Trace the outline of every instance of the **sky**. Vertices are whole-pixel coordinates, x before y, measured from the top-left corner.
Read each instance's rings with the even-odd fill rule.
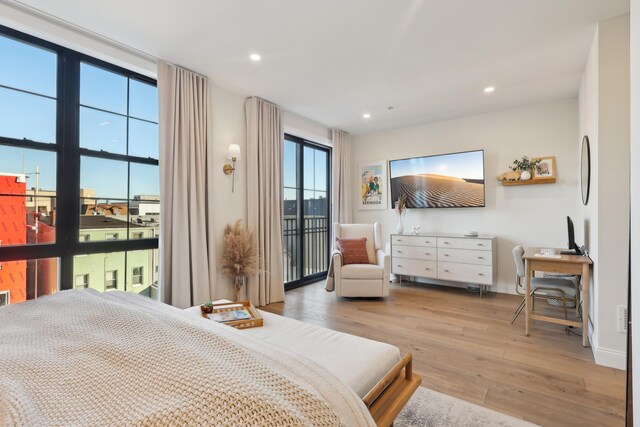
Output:
[[[84,148],[158,159],[158,113],[157,90],[154,86],[87,64],[82,63],[80,73],[80,146]],[[57,59],[55,53],[0,35],[0,136],[20,139],[24,138],[45,143],[56,143],[56,102]],[[127,195],[127,162],[82,157],[81,162],[81,188],[96,190],[96,197],[127,199],[139,194],[159,195],[159,167],[131,163],[131,192]],[[46,190],[56,190],[56,156],[55,152],[0,146],[0,173],[23,173],[29,176],[27,183],[28,189],[36,186],[36,166],[40,171],[40,188]]]
[[[312,148],[312,147],[303,147],[304,176],[303,177],[304,199],[312,199],[327,198],[327,167],[328,157],[325,151]],[[285,139],[284,144],[284,169],[283,173],[284,189],[284,196],[285,200],[294,200],[298,197],[296,189],[300,187],[297,181],[297,172],[296,151],[299,144]]]
[[[390,174],[392,178],[409,175],[428,174],[434,174],[461,178],[470,179],[484,179],[483,151],[475,151],[449,154],[390,161]]]

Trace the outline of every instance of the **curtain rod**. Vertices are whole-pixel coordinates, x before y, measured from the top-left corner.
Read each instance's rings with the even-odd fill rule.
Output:
[[[202,77],[208,79],[208,76],[202,74],[182,66],[175,64],[151,54],[118,41],[63,19],[24,3],[19,0],[0,0],[0,2],[13,9],[58,26],[64,28],[77,34],[107,45],[111,47],[146,61],[156,64],[160,60],[174,66],[184,69]]]

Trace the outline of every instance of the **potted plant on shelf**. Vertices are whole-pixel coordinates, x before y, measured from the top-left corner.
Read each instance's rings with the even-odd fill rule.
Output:
[[[239,301],[242,288],[245,287],[246,293],[246,280],[247,276],[257,271],[258,261],[257,250],[254,239],[253,233],[242,226],[242,221],[238,220],[234,225],[229,224],[225,227],[222,260],[222,269],[223,273],[233,278],[233,283],[235,294],[235,301]]]
[[[530,180],[532,175],[531,174],[532,169],[537,166],[540,160],[531,161],[528,156],[524,156],[519,160],[515,159],[512,164],[509,168],[513,171],[520,172],[520,179],[524,181],[525,180]]]
[[[403,220],[403,216],[406,210],[407,204],[407,197],[405,193],[401,193],[398,198],[396,202],[395,209],[398,215],[399,219],[397,230],[397,234],[403,234],[404,229]]]

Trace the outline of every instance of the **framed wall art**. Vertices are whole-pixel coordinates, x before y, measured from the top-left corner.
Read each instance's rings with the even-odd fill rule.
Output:
[[[533,169],[533,179],[557,178],[556,163],[556,156],[547,156],[545,157],[531,158],[532,162],[540,160],[539,162]]]
[[[359,192],[359,200],[358,207],[362,210],[366,210],[387,209],[388,190],[387,177],[386,161],[376,161],[363,164],[359,167]]]

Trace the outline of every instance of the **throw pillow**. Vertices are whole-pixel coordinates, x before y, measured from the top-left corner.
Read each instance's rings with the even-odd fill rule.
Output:
[[[370,263],[366,246],[367,238],[361,238],[359,239],[338,239],[338,247],[342,254],[342,261],[343,265],[354,264],[368,264]]]

